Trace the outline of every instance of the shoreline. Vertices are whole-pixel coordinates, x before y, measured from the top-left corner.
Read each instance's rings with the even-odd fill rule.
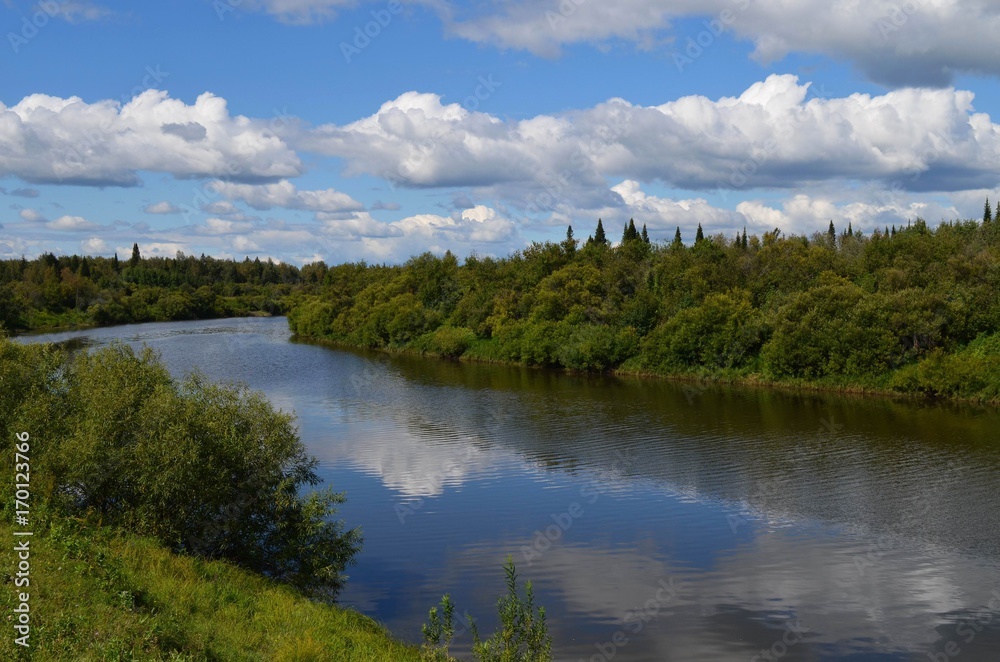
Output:
[[[901,392],[886,388],[856,384],[835,385],[818,382],[770,380],[759,375],[741,377],[735,376],[712,376],[677,373],[666,374],[644,370],[615,369],[599,372],[574,371],[563,367],[531,365],[520,363],[463,355],[451,357],[407,347],[392,347],[372,348],[334,340],[309,336],[292,332],[291,340],[327,346],[337,349],[382,353],[390,355],[417,357],[441,361],[523,368],[568,375],[578,375],[607,376],[640,380],[662,380],[680,383],[703,384],[714,386],[732,386],[756,390],[768,390],[792,393],[835,394],[860,398],[872,397],[919,405],[960,405],[996,409],[1000,408],[1000,399],[988,400],[955,396],[942,397],[923,394]]]

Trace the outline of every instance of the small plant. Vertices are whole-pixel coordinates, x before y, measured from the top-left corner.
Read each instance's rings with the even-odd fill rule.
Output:
[[[544,607],[535,607],[531,581],[525,582],[523,600],[518,587],[516,568],[511,555],[507,555],[504,565],[507,593],[499,598],[497,604],[500,620],[500,629],[485,640],[481,639],[474,620],[469,618],[473,639],[472,653],[479,662],[551,662],[551,638],[548,634]],[[425,642],[425,656],[429,661],[449,660],[448,651],[454,633],[453,620],[454,606],[447,594],[441,600],[441,617],[437,608],[432,608],[429,613],[429,623],[422,626]]]
[[[454,606],[448,593],[442,597],[439,616],[437,607],[431,608],[429,612],[429,623],[423,625],[422,630],[425,642],[424,649],[426,659],[435,661],[440,660],[445,661],[449,660],[448,650],[454,635],[454,626],[453,622]]]

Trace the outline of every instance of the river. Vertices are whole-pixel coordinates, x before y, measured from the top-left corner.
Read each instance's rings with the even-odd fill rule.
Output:
[[[383,622],[399,637],[418,642],[428,609],[449,592],[461,612],[470,611],[488,633],[495,627],[495,601],[503,589],[502,561],[512,553],[521,578],[533,580],[537,603],[546,606],[555,659],[577,661],[853,660],[1000,660],[1000,413],[993,409],[811,393],[586,376],[341,350],[293,341],[283,317],[127,326],[21,338],[26,341],[74,339],[88,347],[116,340],[155,348],[176,376],[198,369],[212,378],[244,382],[298,417],[302,441],[320,461],[320,476],[349,497],[339,513],[350,526],[362,526],[365,542],[340,601]],[[466,653],[470,636],[460,633],[455,650]]]

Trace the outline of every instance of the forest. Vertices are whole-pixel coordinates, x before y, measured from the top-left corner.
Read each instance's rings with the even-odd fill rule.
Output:
[[[239,262],[202,256],[197,258],[179,253],[175,258],[143,257],[134,244],[131,258],[120,261],[118,257],[58,256],[47,252],[33,260],[21,259],[0,261],[0,328],[10,332],[47,330],[66,327],[97,326],[155,321],[184,320],[285,313],[284,302],[294,287],[309,281],[315,269],[308,267],[301,269],[282,263],[249,259]]]
[[[685,243],[678,228],[672,241],[655,243],[631,221],[624,225],[621,242],[611,245],[601,219],[594,233],[581,243],[570,227],[561,243],[536,243],[505,258],[420,255],[399,266],[348,264],[320,269],[318,287],[291,295],[290,327],[300,336],[360,347],[417,352],[449,358],[514,363],[582,371],[601,371],[900,393],[994,401],[1000,397],[1000,224],[986,213],[983,219],[942,223],[933,229],[921,218],[903,227],[886,227],[867,234],[833,226],[811,236],[786,236],[778,229],[759,236],[705,236],[700,225],[693,242]]]

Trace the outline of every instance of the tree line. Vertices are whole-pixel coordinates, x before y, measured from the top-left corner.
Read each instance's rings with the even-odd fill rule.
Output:
[[[318,264],[299,269],[292,265],[247,258],[241,262],[202,256],[197,258],[179,253],[173,258],[141,256],[138,246],[134,245],[130,259],[78,256],[57,256],[48,252],[32,260],[18,259],[0,261],[0,330],[11,332],[75,326],[106,325],[154,321],[181,320],[282,313],[286,311],[285,300],[294,288],[317,281]]]
[[[988,212],[982,221],[945,222],[932,229],[922,219],[864,234],[849,226],[807,236],[785,234],[778,229],[761,235],[707,236],[699,225],[694,242],[687,246],[678,227],[671,242],[652,242],[629,221],[618,244],[609,243],[602,219],[585,243],[577,241],[570,227],[564,242],[535,243],[502,259],[472,255],[461,263],[451,252],[439,257],[425,252],[398,266],[345,264],[325,269],[315,289],[293,295],[288,323],[297,335],[362,347],[413,351],[447,357],[592,371],[609,370],[742,381],[794,383],[998,400],[1000,391],[1000,226]]]

